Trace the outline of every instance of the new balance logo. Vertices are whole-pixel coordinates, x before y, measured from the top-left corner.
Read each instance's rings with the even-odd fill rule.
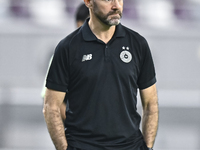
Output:
[[[87,54],[89,55],[83,55],[82,62],[91,60],[92,58],[92,54]]]

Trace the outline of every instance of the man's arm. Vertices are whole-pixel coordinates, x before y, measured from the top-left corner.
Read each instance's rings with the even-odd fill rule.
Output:
[[[142,102],[143,109],[142,126],[142,130],[145,142],[146,142],[147,146],[147,147],[152,148],[154,144],[156,135],[157,134],[158,124],[158,116],[159,112],[158,107],[158,100],[156,86],[155,84],[150,87],[146,89],[142,90],[140,90],[140,94]]]
[[[60,107],[64,99],[66,93],[65,92],[61,92],[48,89],[47,89],[45,94],[44,103],[43,112],[47,126],[49,132],[52,140],[57,150],[66,150],[67,148],[67,140],[66,140],[64,128],[62,118],[61,120]]]

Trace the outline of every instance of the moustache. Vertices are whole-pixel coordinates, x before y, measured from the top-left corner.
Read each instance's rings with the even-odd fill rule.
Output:
[[[108,16],[111,15],[120,14],[118,15],[122,16],[122,12],[118,10],[116,11],[112,11],[107,14]]]

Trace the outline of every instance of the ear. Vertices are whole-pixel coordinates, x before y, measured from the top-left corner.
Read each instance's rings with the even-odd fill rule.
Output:
[[[92,4],[92,1],[94,0],[84,0],[85,4],[88,8],[91,8]]]

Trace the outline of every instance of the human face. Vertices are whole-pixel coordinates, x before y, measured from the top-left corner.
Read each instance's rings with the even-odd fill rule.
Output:
[[[123,4],[123,0],[93,0],[93,10],[94,16],[100,20],[100,21],[109,26],[118,25],[120,22],[121,16],[122,18]]]

